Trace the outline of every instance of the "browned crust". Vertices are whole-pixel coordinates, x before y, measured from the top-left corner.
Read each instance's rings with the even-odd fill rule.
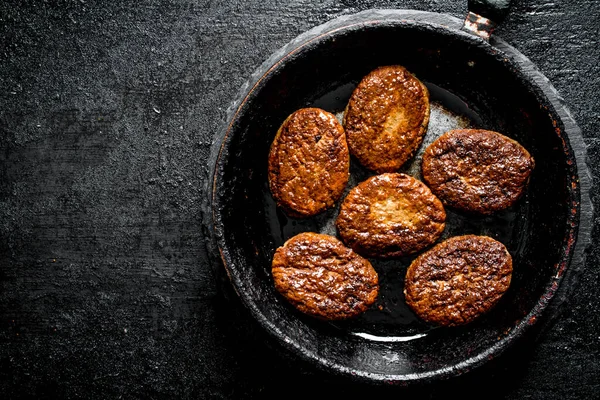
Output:
[[[503,244],[489,237],[472,235],[464,235],[450,238],[417,257],[407,270],[404,291],[407,303],[416,314],[425,321],[445,326],[452,326],[466,324],[488,311],[496,304],[509,287],[512,273],[512,258]]]
[[[318,108],[305,108],[292,113],[281,125],[271,145],[268,162],[268,175],[271,192],[278,205],[289,215],[295,217],[307,217],[315,215],[334,205],[342,194],[349,178],[349,153],[343,128],[334,115]]]
[[[363,78],[354,91],[346,108],[343,124],[346,132],[350,151],[364,167],[379,173],[396,171],[409,159],[413,156],[420,145],[426,132],[429,120],[429,94],[427,88],[413,75],[400,65],[379,67]]]
[[[425,150],[422,160],[422,171],[423,179],[444,204],[459,209],[484,214],[488,214],[512,206],[523,193],[528,183],[530,175],[534,167],[534,160],[526,149],[514,140],[494,131],[475,129],[460,129],[447,132],[441,136]]]
[[[342,203],[336,224],[339,233],[343,241],[357,252],[365,256],[382,257],[394,257],[414,253],[434,243],[444,230],[446,214],[442,204],[423,183],[407,175],[399,173],[386,173],[369,178],[352,189]]]
[[[321,319],[332,320],[346,319],[362,313],[376,300],[378,293],[378,276],[369,261],[355,253],[334,237],[321,234],[306,232],[293,237],[276,250],[272,263],[272,273],[276,289],[292,304],[302,312]]]

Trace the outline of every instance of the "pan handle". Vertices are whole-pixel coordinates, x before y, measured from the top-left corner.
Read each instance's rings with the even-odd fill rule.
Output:
[[[491,34],[500,22],[504,19],[508,12],[511,0],[468,0],[468,12],[462,29],[483,38],[484,40],[489,40]]]

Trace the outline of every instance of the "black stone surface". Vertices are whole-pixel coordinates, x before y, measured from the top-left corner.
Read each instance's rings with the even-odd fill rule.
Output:
[[[488,399],[596,399],[600,390],[600,261],[598,212],[594,216],[594,230],[585,268],[573,293],[554,320],[541,324],[524,340],[493,362],[464,376],[422,387],[372,387],[334,378],[282,353],[249,316],[219,269],[213,270],[205,245],[201,208],[210,167],[207,162],[214,136],[224,122],[225,111],[245,80],[270,54],[303,31],[338,16],[372,8],[408,8],[447,13],[461,18],[466,12],[466,1],[276,1],[82,1],[0,2],[0,327],[0,392],[7,398],[268,398],[272,396],[330,394],[348,397],[399,396],[480,398],[482,387]],[[495,33],[533,60],[559,91],[584,133],[593,180],[592,202],[600,210],[600,99],[600,46],[600,6],[593,0],[571,1],[513,0],[508,16]]]

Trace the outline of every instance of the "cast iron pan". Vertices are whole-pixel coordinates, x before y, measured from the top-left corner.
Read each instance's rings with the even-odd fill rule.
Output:
[[[545,313],[562,300],[574,280],[563,277],[568,272],[573,276],[580,269],[590,229],[591,205],[588,194],[589,179],[585,165],[585,151],[580,132],[548,81],[523,55],[498,38],[486,39],[491,25],[475,13],[501,18],[503,8],[479,8],[481,1],[470,5],[470,33],[463,26],[464,22],[448,15],[402,10],[374,10],[339,18],[302,34],[267,60],[252,76],[229,111],[228,122],[216,143],[212,201],[213,235],[224,266],[236,292],[262,326],[292,352],[327,370],[373,382],[397,382],[425,381],[464,373],[501,353]],[[278,127],[289,114],[304,106],[315,106],[340,114],[357,82],[376,66],[402,64],[428,86],[432,103],[431,120],[422,150],[444,131],[457,127],[478,127],[498,131],[519,141],[534,156],[536,164],[527,192],[513,208],[484,218],[448,210],[447,226],[442,239],[468,233],[489,235],[504,243],[513,256],[514,272],[510,289],[492,311],[471,324],[456,328],[437,328],[419,321],[404,304],[403,277],[413,257],[372,261],[380,277],[381,290],[376,305],[356,319],[335,323],[321,322],[296,312],[274,289],[270,269],[274,250],[295,234],[308,230],[336,235],[334,224],[338,207],[311,219],[299,220],[286,217],[274,204],[267,182],[267,154]],[[371,174],[352,160],[349,189]],[[420,153],[401,170],[420,178]]]

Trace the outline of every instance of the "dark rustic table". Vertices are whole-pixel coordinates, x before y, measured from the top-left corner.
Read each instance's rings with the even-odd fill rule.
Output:
[[[535,399],[588,399],[600,397],[600,313],[599,224],[595,215],[592,240],[585,267],[571,295],[554,319],[545,321],[498,359],[461,377],[426,386],[372,387],[334,378],[280,351],[250,317],[208,256],[202,215],[212,139],[224,122],[226,109],[252,71],[273,52],[301,32],[333,18],[370,8],[410,8],[465,16],[466,1],[435,0],[381,1],[278,1],[81,1],[25,1],[0,3],[0,388],[1,398],[261,398],[324,394],[348,397],[415,395],[427,399],[459,394],[462,398]],[[600,45],[600,5],[594,0],[514,0],[509,16],[496,33],[531,59],[558,89],[583,131],[593,177],[592,202],[600,210]]]

